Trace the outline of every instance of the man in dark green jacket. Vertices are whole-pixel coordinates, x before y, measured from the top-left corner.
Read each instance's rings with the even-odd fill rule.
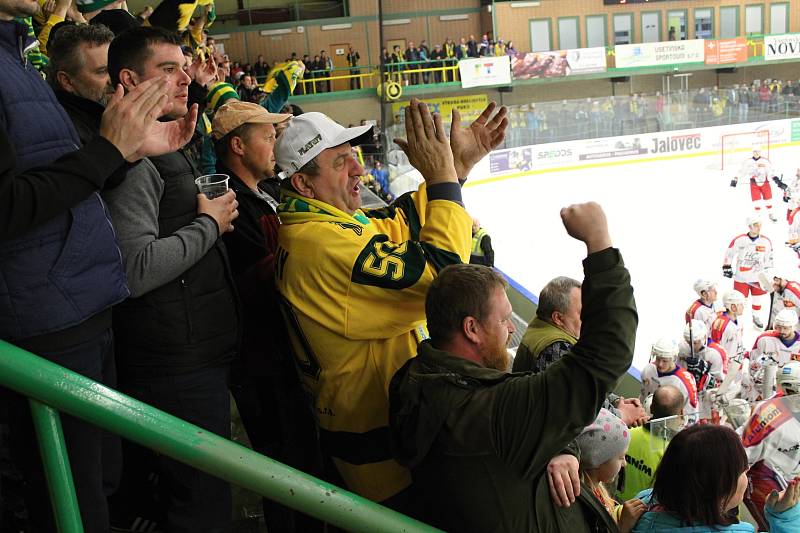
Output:
[[[503,531],[526,532],[551,531],[618,531],[613,519],[584,491],[569,508],[557,507],[550,498],[546,467],[595,417],[607,394],[631,364],[638,320],[629,276],[618,250],[611,247],[604,213],[596,203],[575,205],[562,210],[562,219],[569,234],[587,245],[588,256],[584,262],[582,335],[571,351],[541,374],[506,374],[509,356],[506,347],[514,328],[503,279],[486,267],[474,265],[454,265],[444,269],[430,287],[425,305],[431,339],[420,346],[419,353],[399,370],[390,384],[390,415],[391,435],[398,461],[409,467],[424,507],[423,519],[448,531]],[[576,479],[566,487],[569,493],[578,493]]]

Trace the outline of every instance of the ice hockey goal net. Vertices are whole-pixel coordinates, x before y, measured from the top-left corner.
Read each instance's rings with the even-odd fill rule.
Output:
[[[761,150],[761,156],[769,159],[770,155],[770,132],[767,130],[757,130],[757,131],[729,134],[721,136],[720,149],[721,155],[720,166],[721,170],[734,172],[741,166],[743,161],[752,155],[752,151],[757,148]]]

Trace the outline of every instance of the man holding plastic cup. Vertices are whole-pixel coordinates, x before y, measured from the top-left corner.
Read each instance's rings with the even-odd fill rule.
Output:
[[[233,190],[212,199],[200,193],[195,181],[200,175],[183,148],[169,154],[143,160],[118,187],[104,192],[119,241],[132,298],[114,308],[114,329],[120,390],[127,394],[224,437],[230,438],[229,367],[238,350],[240,321],[235,287],[221,235],[232,230],[238,204]],[[182,67],[186,63],[176,36],[158,28],[139,27],[119,34],[109,46],[108,66],[112,82],[130,90],[153,77],[166,77],[168,102],[172,105],[161,120],[174,120],[186,115],[189,78]],[[168,487],[166,531],[226,531],[231,517],[231,497],[229,484],[163,456],[158,456],[162,486]],[[133,477],[145,470],[138,459],[144,453],[131,445],[124,456],[124,468]]]

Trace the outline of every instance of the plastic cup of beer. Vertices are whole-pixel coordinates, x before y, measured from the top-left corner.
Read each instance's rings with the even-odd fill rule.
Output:
[[[224,195],[228,190],[229,176],[224,174],[211,174],[201,176],[195,180],[195,182],[199,192],[205,195],[209,200]]]

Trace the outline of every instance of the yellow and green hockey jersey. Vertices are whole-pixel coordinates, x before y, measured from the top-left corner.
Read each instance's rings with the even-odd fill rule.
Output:
[[[471,246],[471,218],[459,203],[443,199],[428,200],[424,185],[416,192],[403,195],[390,207],[348,215],[332,206],[288,192],[279,210],[281,221],[276,267],[277,284],[284,301],[294,350],[304,374],[304,380],[314,398],[324,448],[333,458],[349,489],[375,501],[382,501],[400,492],[412,482],[408,471],[393,460],[389,448],[388,423],[388,386],[393,375],[408,359],[416,355],[418,343],[426,337],[424,300],[428,288],[440,268],[468,260]]]

